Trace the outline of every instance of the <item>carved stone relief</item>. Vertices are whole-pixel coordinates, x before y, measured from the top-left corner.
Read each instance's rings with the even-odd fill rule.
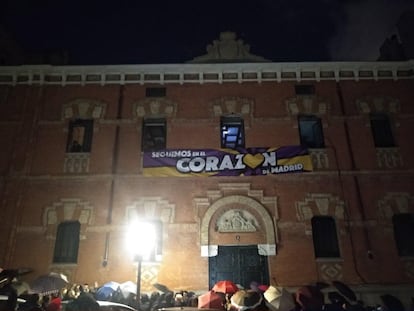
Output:
[[[264,197],[262,190],[250,190],[250,184],[244,183],[227,183],[225,184],[219,184],[219,190],[212,190],[207,192],[207,197],[194,199],[196,209],[196,213],[199,218],[197,221],[200,225],[200,236],[201,252],[202,256],[214,256],[214,249],[217,247],[209,244],[209,238],[210,230],[216,230],[220,232],[256,232],[259,228],[259,221],[264,227],[259,229],[264,231],[267,243],[258,245],[258,250],[262,249],[262,253],[269,255],[275,255],[277,238],[277,222],[278,218],[276,197]],[[221,212],[222,213],[212,227],[210,225],[214,216]],[[269,213],[268,209],[273,212],[273,216]]]
[[[224,213],[218,220],[216,225],[219,232],[253,232],[257,231],[256,227],[258,226],[258,222],[252,214],[247,211],[241,210],[237,210],[233,209]]]

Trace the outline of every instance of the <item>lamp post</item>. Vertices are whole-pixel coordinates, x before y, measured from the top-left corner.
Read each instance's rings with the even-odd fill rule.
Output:
[[[140,303],[141,293],[141,269],[143,260],[149,260],[152,252],[154,248],[156,241],[156,232],[154,224],[150,222],[136,221],[130,223],[128,233],[127,235],[128,247],[132,254],[134,261],[137,262],[136,295],[136,299],[138,303]]]

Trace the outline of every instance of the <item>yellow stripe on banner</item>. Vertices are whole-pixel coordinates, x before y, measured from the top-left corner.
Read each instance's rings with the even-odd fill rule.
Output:
[[[277,162],[278,165],[291,165],[301,163],[303,166],[303,170],[308,171],[313,171],[313,167],[312,160],[310,155],[301,155],[303,156],[298,156],[290,158],[280,159]]]

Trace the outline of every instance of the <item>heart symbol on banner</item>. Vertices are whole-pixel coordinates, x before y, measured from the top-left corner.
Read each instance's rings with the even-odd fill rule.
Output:
[[[250,167],[250,168],[254,169],[263,163],[264,160],[264,156],[262,154],[258,154],[252,155],[250,154],[246,154],[243,158],[243,163]]]

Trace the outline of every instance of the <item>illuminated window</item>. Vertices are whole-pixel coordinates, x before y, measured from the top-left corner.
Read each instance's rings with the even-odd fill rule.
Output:
[[[244,148],[245,144],[244,129],[244,123],[242,118],[234,116],[226,116],[221,118],[221,148],[227,148],[234,149],[238,147]]]
[[[400,214],[395,214],[393,217],[394,236],[399,255],[400,256],[414,256],[414,214],[406,213],[402,213]]]
[[[298,116],[299,129],[300,139],[301,145],[302,145],[308,148],[325,148],[324,141],[323,131],[321,119],[315,116],[311,115]]]
[[[314,216],[311,221],[312,223],[312,231],[314,250],[316,258],[332,258],[340,256],[339,249],[335,220],[331,217],[327,216]]]
[[[391,128],[390,120],[386,114],[379,114],[371,114],[370,116],[371,128],[373,136],[375,147],[395,147],[395,144]]]
[[[66,152],[90,152],[92,143],[93,131],[93,120],[85,119],[77,119],[69,122],[69,132],[67,145]]]
[[[79,246],[80,224],[78,221],[69,221],[60,223],[57,230],[57,234],[55,243],[53,263],[77,263],[78,251]]]
[[[144,119],[143,123],[142,134],[142,151],[150,151],[161,150],[166,148],[166,120],[163,118],[151,118],[147,119]]]

